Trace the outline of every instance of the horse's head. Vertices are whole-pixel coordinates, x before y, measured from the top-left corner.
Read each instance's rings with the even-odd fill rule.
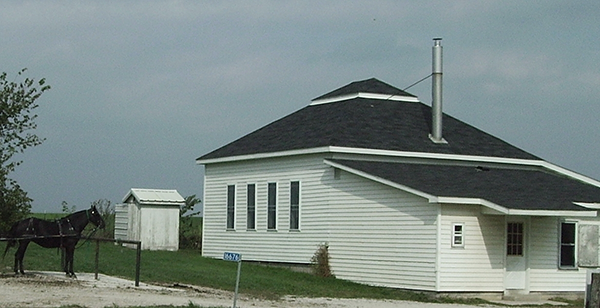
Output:
[[[88,217],[89,221],[101,229],[104,229],[105,225],[105,224],[104,220],[99,212],[95,206],[92,206],[88,211],[87,209]]]

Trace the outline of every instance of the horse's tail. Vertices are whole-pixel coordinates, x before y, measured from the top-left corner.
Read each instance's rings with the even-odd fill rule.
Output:
[[[3,261],[9,249],[17,245],[17,240],[13,238],[15,238],[15,233],[16,223],[10,230],[8,235],[6,237],[8,240],[6,246],[6,247],[2,256],[2,259]]]

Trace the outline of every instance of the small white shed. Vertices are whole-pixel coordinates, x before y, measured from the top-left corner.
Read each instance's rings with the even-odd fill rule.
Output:
[[[179,216],[180,206],[185,204],[185,199],[175,190],[153,189],[144,189],[132,188],[123,199],[123,203],[115,205],[115,239],[132,240],[142,241],[142,249],[153,250],[167,250],[174,251],[178,250],[179,242]]]

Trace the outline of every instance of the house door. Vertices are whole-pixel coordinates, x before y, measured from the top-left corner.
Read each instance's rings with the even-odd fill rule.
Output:
[[[527,226],[525,220],[508,220],[506,226],[506,248],[505,291],[526,292],[527,284],[527,245],[526,241],[527,237]]]

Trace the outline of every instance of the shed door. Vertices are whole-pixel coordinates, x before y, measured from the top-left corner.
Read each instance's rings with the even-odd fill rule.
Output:
[[[516,220],[514,221],[508,221],[506,231],[506,258],[505,289],[508,290],[525,290],[527,285],[527,260],[526,225],[524,220]]]

